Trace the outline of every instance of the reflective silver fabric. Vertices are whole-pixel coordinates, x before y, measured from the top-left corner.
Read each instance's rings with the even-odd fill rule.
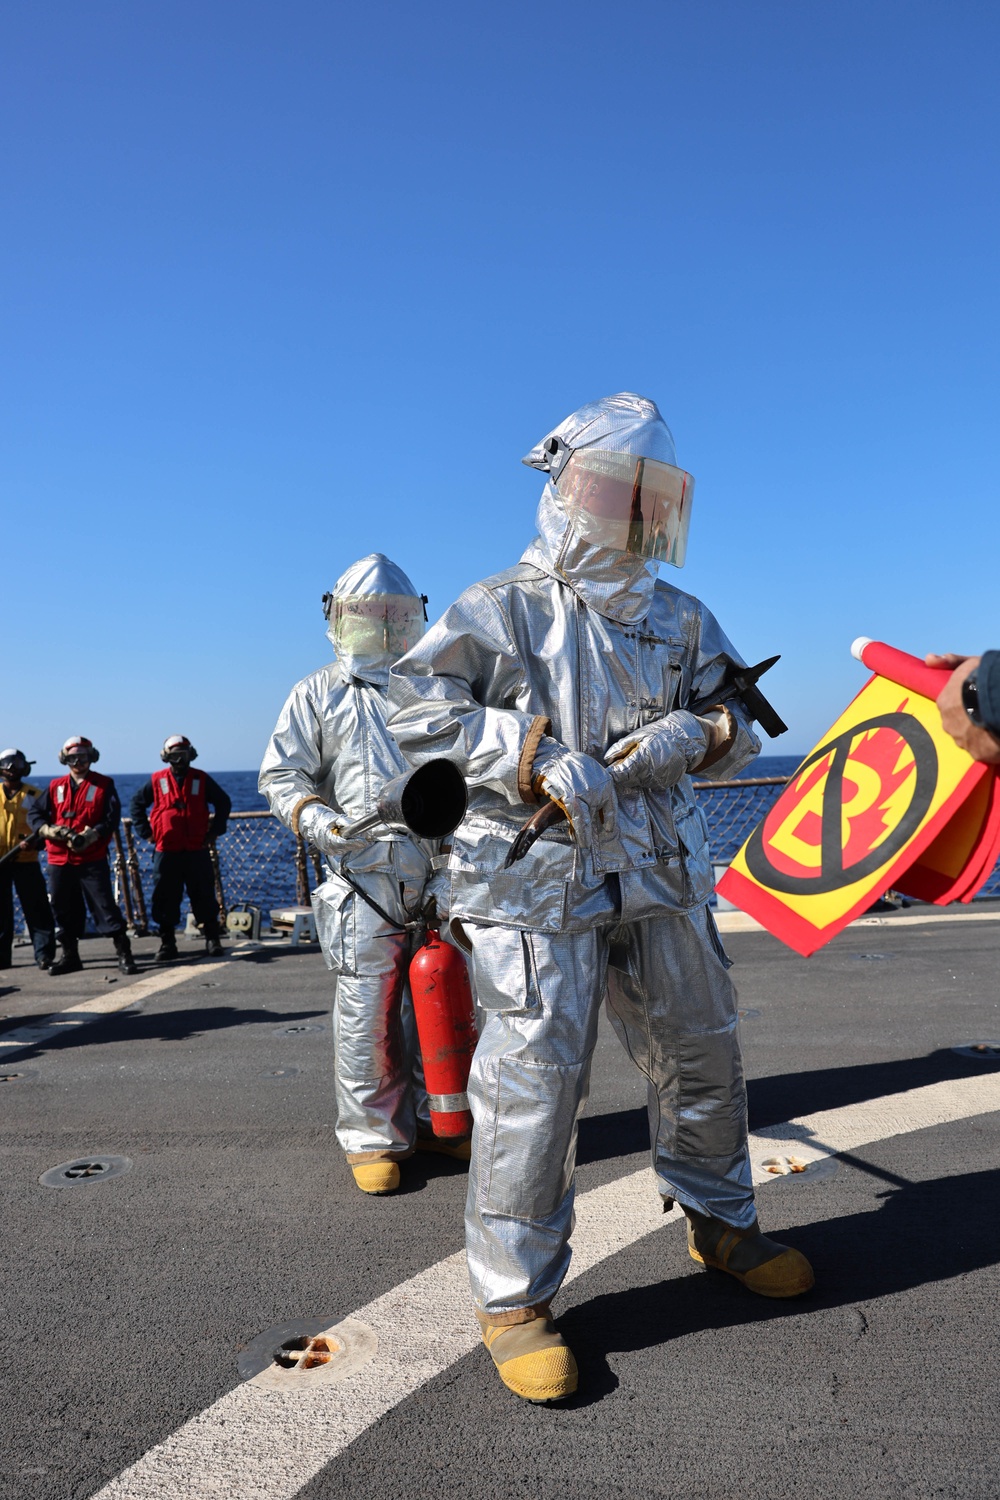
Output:
[[[610,618],[634,622],[644,619],[652,601],[656,566],[632,554],[592,543],[579,536],[569,521],[553,482],[543,492],[537,519],[541,552],[537,558],[530,547],[522,558],[565,580],[590,606]],[[586,405],[557,425],[521,462],[557,477],[574,452],[592,447],[647,456],[676,466],[674,440],[654,401],[626,391]],[[546,451],[555,442],[556,454]]]
[[[634,392],[621,392],[587,404],[570,415],[548,433],[521,461],[526,465],[557,477],[572,453],[581,449],[594,448],[646,457],[676,467],[677,461],[674,439],[655,402]]]
[[[587,1097],[601,999],[626,1050],[649,1081],[648,1106],[653,1165],[659,1190],[698,1212],[749,1228],[754,1212],[746,1133],[745,1091],[737,1032],[736,998],[711,915],[705,906],[687,914],[554,935],[467,924],[479,1003],[490,1013],[475,1056],[469,1092],[476,1124],[467,1209],[467,1246],[473,1298],[482,1310],[497,1313],[548,1301],[557,1291],[569,1267],[578,1120]]]
[[[409,596],[419,599],[413,584],[405,572],[383,554],[375,552],[352,564],[339,578],[332,592],[333,601],[367,595],[373,596],[386,595]],[[337,640],[334,613],[332,608],[327,636],[334,646],[346,674],[384,687],[388,680],[388,671],[396,655],[387,650],[359,655],[349,654]]]
[[[289,827],[295,807],[305,797],[318,794],[336,815],[341,827],[376,811],[378,798],[384,783],[407,768],[394,737],[386,729],[386,696],[384,688],[347,675],[338,662],[332,662],[303,679],[293,689],[280,714],[263,759],[258,784],[275,814]],[[379,827],[365,837],[369,840],[399,839],[405,836]]]
[[[407,1153],[414,1144],[416,1120],[429,1133],[430,1127],[406,979],[412,939],[388,926],[338,875],[342,867],[396,920],[402,922],[422,905],[436,847],[377,825],[360,837],[361,848],[325,862],[328,879],[313,893],[313,908],[326,963],[337,975],[333,1014],[336,1053],[337,1137],[345,1152]],[[289,827],[296,807],[304,797],[320,795],[342,826],[375,811],[382,785],[407,767],[386,725],[385,689],[346,673],[336,661],[305,678],[293,688],[272,734],[261,768],[259,786],[274,813]]]
[[[617,833],[599,835],[588,850],[576,846],[563,826],[543,835],[522,863],[509,871],[502,868],[511,841],[531,810],[519,799],[518,768],[526,736],[538,715],[550,721],[551,738],[602,761],[607,748],[637,727],[709,694],[720,685],[730,664],[743,662],[704,604],[664,583],[650,579],[650,603],[642,620],[617,620],[588,605],[574,586],[558,577],[553,562],[567,529],[548,491],[538,514],[542,531],[519,566],[470,587],[390,673],[391,729],[413,764],[441,755],[454,759],[469,782],[469,813],[453,839],[451,911],[453,916],[550,932],[584,930],[616,914],[605,876],[620,873],[623,920],[638,920],[665,911],[689,910],[707,900],[713,884],[706,825],[687,776],[667,790],[619,792]],[[740,729],[731,750],[705,774],[716,780],[733,775],[756,755],[760,744],[739,708],[733,708]]]
[[[649,1080],[655,1165],[662,1189],[691,1207],[746,1228],[755,1215],[746,1150],[745,1102],[735,1023],[735,998],[705,905],[713,885],[705,822],[686,774],[673,787],[619,792],[617,830],[599,829],[590,848],[575,845],[564,825],[546,833],[517,866],[502,869],[512,838],[532,809],[521,800],[524,742],[547,720],[550,738],[601,761],[611,745],[639,727],[710,696],[739,657],[712,615],[697,599],[655,580],[640,559],[577,539],[550,482],[538,508],[538,535],[517,566],[472,587],[390,672],[390,727],[412,763],[443,755],[454,759],[469,781],[469,814],[453,838],[451,911],[472,942],[478,1003],[490,1015],[476,1055],[470,1092],[477,1123],[466,1225],[474,1296],[484,1310],[509,1311],[544,1301],[558,1288],[568,1264],[576,1122],[585,1097],[600,1000],[606,995],[620,1037]],[[728,753],[705,774],[721,780],[748,764],[761,747],[741,709],[733,708],[738,733]]]
[[[346,1153],[380,1152],[406,1156],[413,1147],[417,1131],[432,1133],[407,977],[413,946],[411,935],[395,930],[342,881],[332,875],[312,896],[325,961],[337,974],[333,1011],[338,1142]],[[397,921],[402,922],[420,906],[423,892],[424,863],[406,842],[384,843],[349,861],[353,878]]]

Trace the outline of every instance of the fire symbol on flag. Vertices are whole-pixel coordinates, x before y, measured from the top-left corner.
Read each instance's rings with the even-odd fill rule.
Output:
[[[898,711],[869,719],[823,745],[802,765],[796,779],[754,833],[745,848],[748,871],[767,888],[787,894],[818,894],[831,892],[874,873],[897,853],[920,825],[932,802],[937,776],[937,755],[931,735],[905,708],[906,699]]]

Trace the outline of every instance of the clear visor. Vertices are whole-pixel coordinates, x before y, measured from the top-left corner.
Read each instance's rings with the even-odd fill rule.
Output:
[[[332,616],[336,647],[346,655],[360,659],[374,659],[387,654],[394,660],[406,652],[422,637],[425,628],[423,602],[414,596],[387,594],[367,594],[337,598],[333,601]]]
[[[682,469],[651,459],[596,449],[573,454],[555,484],[576,533],[591,543],[681,567],[684,563],[695,479]]]

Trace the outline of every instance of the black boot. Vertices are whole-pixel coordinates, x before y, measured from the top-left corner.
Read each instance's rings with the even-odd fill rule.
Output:
[[[52,967],[54,956],[54,952],[44,951],[36,956],[35,960],[37,967],[41,970],[47,970]]]
[[[214,936],[207,936],[205,950],[207,956],[214,957],[218,957],[225,956],[225,951],[222,944],[220,936],[217,932]]]
[[[115,949],[118,956],[118,968],[123,974],[134,975],[139,972],[134,960],[129,939],[126,933],[114,934],[113,940]]]
[[[169,929],[160,929],[160,946],[155,955],[154,962],[158,964],[166,963],[178,960],[179,956],[175,932]]]
[[[83,967],[79,954],[77,942],[62,939],[60,956],[50,965],[49,973],[54,976],[80,971]]]

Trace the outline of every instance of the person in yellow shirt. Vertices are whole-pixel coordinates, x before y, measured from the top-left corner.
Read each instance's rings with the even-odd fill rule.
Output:
[[[12,962],[14,927],[13,894],[16,889],[32,940],[35,960],[39,968],[48,969],[53,961],[55,950],[55,926],[42,873],[38,861],[37,839],[28,825],[27,808],[40,794],[40,789],[23,781],[32,764],[19,749],[10,748],[0,752],[0,969],[11,968]]]

